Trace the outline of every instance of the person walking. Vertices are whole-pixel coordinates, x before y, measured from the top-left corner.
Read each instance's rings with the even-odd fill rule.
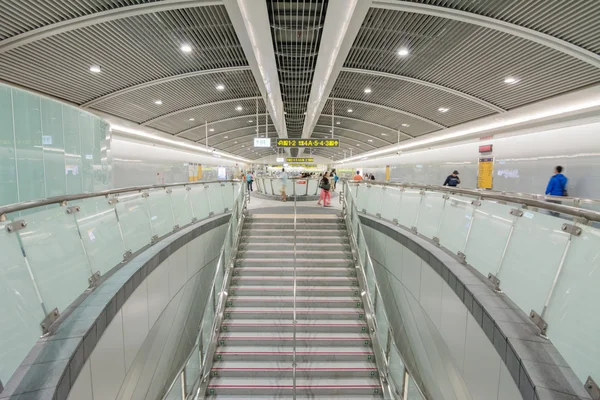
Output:
[[[356,174],[353,178],[354,181],[362,181],[363,179],[363,178],[360,173],[357,169]]]
[[[373,180],[374,182],[375,178],[374,174],[372,174],[371,172],[370,176],[370,180]]]
[[[253,191],[252,182],[253,184],[253,175],[251,171],[248,171],[246,175],[246,181],[248,186],[248,190],[251,191]]]
[[[331,188],[331,184],[327,173],[325,173],[321,181],[319,186],[321,189],[321,194],[320,199],[317,204],[321,205],[321,201],[323,201],[323,207],[330,207],[331,200],[331,196],[330,192]]]
[[[452,174],[447,177],[443,185],[444,186],[456,187],[457,186],[461,183],[459,176],[458,178],[459,173],[456,169]]]
[[[281,191],[282,201],[285,202],[287,201],[286,187],[288,178],[288,175],[284,168],[282,168],[282,172],[280,175],[281,182],[282,186],[281,187]]]
[[[562,166],[555,166],[555,173],[550,179],[546,188],[545,195],[549,196],[560,197],[569,196],[566,188],[568,180],[566,176],[562,174],[563,168]],[[558,204],[562,204],[562,202],[557,200],[547,200],[547,202]],[[553,212],[548,212],[554,216],[559,216],[561,213]]]
[[[337,187],[337,182],[339,179],[339,178],[335,169],[333,169],[332,172],[333,187],[333,191],[335,191]]]

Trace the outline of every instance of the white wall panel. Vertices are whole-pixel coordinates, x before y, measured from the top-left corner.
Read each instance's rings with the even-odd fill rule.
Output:
[[[92,399],[92,389],[91,370],[90,359],[88,359],[84,365],[79,373],[75,382],[68,395],[67,400],[71,400]]]
[[[94,399],[114,399],[119,391],[122,381],[126,371],[125,366],[125,362],[123,336],[123,318],[121,310],[119,310],[99,340],[91,355],[91,372],[93,392]]]
[[[431,268],[427,266],[423,266],[421,270],[421,277],[420,296],[419,301],[422,306],[438,329],[441,329],[442,299],[442,278]]]
[[[171,298],[181,289],[188,279],[187,272],[187,245],[186,245],[178,249],[178,250],[168,258],[169,265],[168,269],[169,281],[169,294]]]
[[[412,294],[416,298],[420,298],[421,274],[421,258],[408,249],[403,250],[402,267],[402,281],[404,285]]]
[[[148,289],[147,280],[144,280],[132,294],[125,303],[122,308],[123,320],[123,335],[125,356],[126,370],[130,368],[143,342],[142,338],[148,334],[149,328]]]
[[[155,270],[146,278],[149,296],[148,297],[149,321],[148,325],[151,329],[170,300],[169,291],[169,282],[168,259],[155,268]]]
[[[470,314],[468,314],[464,369],[464,376],[465,380],[469,386],[473,400],[488,400],[497,396],[500,377],[500,369],[501,359],[480,326]]]
[[[205,248],[203,235],[198,237],[186,245],[187,253],[187,273],[189,277],[190,277],[197,273],[204,264],[204,260]]]
[[[465,344],[466,338],[466,328],[468,311],[462,302],[450,287],[446,283],[442,287],[442,297],[441,326],[440,331],[446,342],[455,360],[461,371],[464,371]]]

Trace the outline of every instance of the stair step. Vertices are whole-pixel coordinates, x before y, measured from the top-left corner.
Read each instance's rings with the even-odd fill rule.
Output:
[[[358,281],[356,277],[342,277],[320,276],[316,277],[308,276],[297,276],[296,279],[292,276],[266,277],[268,276],[234,276],[232,279],[231,285],[236,286],[278,286],[285,287],[289,286],[293,287],[294,281],[295,279],[297,286],[358,286]]]
[[[246,361],[274,361],[291,362],[293,359],[293,348],[288,346],[284,347],[272,346],[219,346],[216,351],[214,360]],[[341,346],[331,347],[323,347],[313,346],[307,347],[297,346],[296,351],[296,359],[298,362],[319,361],[365,361],[374,363],[375,359],[371,347],[358,346],[346,347]]]
[[[274,258],[279,259],[293,259],[295,254],[297,258],[308,259],[346,259],[350,260],[352,257],[352,252],[349,250],[305,250],[293,249],[293,246],[289,246],[275,250],[254,249],[240,248],[237,253],[238,258],[248,259],[251,258],[266,258],[270,259]]]
[[[211,400],[239,400],[243,399],[246,400],[250,399],[255,400],[293,400],[294,398],[292,395],[258,395],[254,396],[242,395],[209,395],[204,399]],[[346,394],[342,395],[335,395],[315,396],[311,395],[303,396],[297,395],[294,399],[299,400],[380,400],[383,398],[379,395],[351,395]]]
[[[296,251],[311,250],[343,250],[350,251],[350,245],[347,243],[331,243],[313,242],[311,243],[301,242],[296,244]],[[271,242],[273,243],[265,242],[260,242],[244,243],[240,245],[240,248],[247,250],[275,250],[283,248],[282,243],[275,241]],[[293,242],[290,244],[293,245]]]
[[[230,294],[240,296],[293,296],[294,292],[293,287],[288,286],[282,287],[260,286],[254,286],[246,285],[242,286],[232,285],[230,288]],[[359,287],[331,286],[302,286],[296,288],[296,295],[299,296],[358,296],[360,292]]]
[[[260,228],[256,228],[248,229],[244,228],[242,234],[243,235],[252,235],[250,236],[258,235],[267,236],[292,235],[297,234],[295,235],[310,236],[325,236],[342,237],[346,237],[347,234],[345,230],[337,229],[320,229],[316,230],[306,229],[301,229],[297,228],[294,230],[293,228],[289,229],[280,229]]]
[[[254,233],[250,231],[243,231],[241,237],[241,243],[244,244],[256,243],[260,244],[269,243],[275,243],[281,246],[283,245],[297,243],[309,244],[316,243],[329,243],[348,244],[349,240],[347,236],[322,236],[316,237],[311,235],[299,234],[295,236],[291,233],[287,234],[273,235],[262,235]]]
[[[257,395],[292,395],[294,391],[293,378],[250,378],[228,377],[215,377],[209,382],[207,393],[211,395],[219,394],[252,396]],[[355,377],[334,379],[328,378],[314,378],[296,378],[296,393],[300,395],[368,395],[381,394],[381,389],[378,377],[360,378]]]
[[[234,277],[237,276],[243,277],[248,276],[259,276],[263,277],[274,276],[293,276],[294,272],[294,267],[281,267],[259,266],[253,267],[236,267],[234,270]],[[356,276],[356,272],[354,268],[342,267],[296,267],[296,277],[308,276],[313,277],[338,276],[351,277]]]
[[[295,219],[297,224],[304,223],[308,224],[323,223],[343,223],[344,219],[342,217],[335,215],[330,215],[326,216],[309,218],[297,215]],[[272,218],[266,217],[250,216],[245,219],[245,223],[251,224],[256,223],[294,223],[294,215],[291,213],[289,217]]]
[[[298,378],[308,378],[310,377],[331,378],[368,377],[377,376],[377,371],[376,364],[370,362],[356,361],[335,362],[319,361],[303,362],[297,361],[296,373]],[[215,361],[211,369],[211,376],[228,377],[272,377],[281,378],[293,376],[293,369],[292,362],[264,361],[257,362],[239,361]]]
[[[300,221],[296,220],[296,228],[309,229],[347,229],[343,221],[343,220],[336,221],[336,220],[331,221],[313,222]],[[271,222],[255,221],[245,222],[244,229],[294,229],[294,220],[283,222]]]
[[[338,267],[344,267],[349,268],[354,267],[354,263],[352,259],[348,258],[339,258],[317,259],[296,258],[296,261],[292,258],[245,258],[243,259],[238,259],[235,265],[240,267],[267,266],[271,267],[276,266],[281,266],[312,267],[323,267],[327,266]]]
[[[297,333],[306,333],[319,332],[336,333],[340,332],[345,333],[355,333],[368,332],[368,328],[366,322],[358,319],[346,320],[333,320],[329,321],[319,320],[298,320],[295,325],[292,319],[224,319],[221,325],[221,332],[293,332],[295,327]]]
[[[226,332],[222,332],[219,336],[219,345],[235,346],[266,346],[270,345],[279,346],[293,347],[294,341],[293,332]],[[314,333],[296,333],[296,346],[368,346],[372,344],[369,335],[365,333],[335,333],[318,332]]]
[[[311,296],[301,295],[296,295],[296,307],[353,307],[362,310],[363,305],[362,300],[359,295],[343,296],[325,296],[315,295]],[[294,302],[293,297],[288,295],[282,296],[269,296],[259,295],[247,296],[233,295],[228,298],[227,307],[271,307],[275,306],[282,307],[294,307]]]
[[[293,307],[227,307],[225,310],[225,318],[232,319],[293,319]],[[364,311],[360,308],[302,308],[296,307],[296,320],[308,319],[317,320],[317,319],[330,320],[364,320]]]

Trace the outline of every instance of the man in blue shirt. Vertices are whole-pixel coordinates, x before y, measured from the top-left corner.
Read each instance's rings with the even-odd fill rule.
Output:
[[[551,196],[556,196],[558,197],[567,196],[567,192],[566,187],[568,179],[562,174],[563,168],[562,166],[556,166],[555,170],[555,174],[550,179],[546,189],[545,194]],[[557,204],[561,204],[561,201],[552,200],[548,200],[548,202]],[[561,214],[554,212],[550,212],[550,215],[558,216]]]
[[[458,178],[459,172],[455,170],[452,174],[447,177],[443,185],[444,186],[456,187],[457,186],[461,183],[459,176]]]

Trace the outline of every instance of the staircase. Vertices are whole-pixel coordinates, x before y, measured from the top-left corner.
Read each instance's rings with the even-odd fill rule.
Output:
[[[259,215],[246,219],[220,335],[207,392],[208,399],[291,399],[293,394],[293,334],[294,230],[293,215],[279,217]],[[298,215],[296,235],[296,273],[297,277],[296,302],[297,327],[296,342],[296,399],[381,399],[381,388],[364,314],[347,234],[342,218],[328,214],[313,216]]]

